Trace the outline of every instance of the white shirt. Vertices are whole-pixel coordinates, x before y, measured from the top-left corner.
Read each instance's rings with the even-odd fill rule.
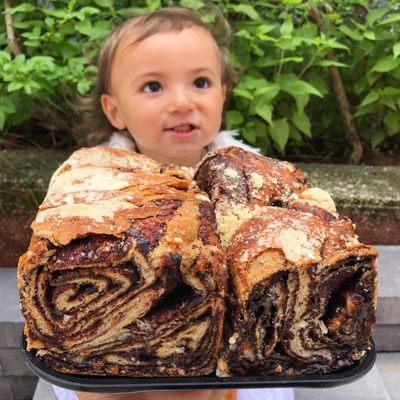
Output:
[[[240,147],[248,151],[258,154],[260,154],[260,150],[256,148],[250,146],[233,137],[238,135],[238,131],[220,131],[212,143],[207,146],[208,150],[211,151],[226,147],[233,146]],[[101,144],[103,146],[107,146],[119,149],[135,151],[136,150],[136,146],[131,136],[125,131],[115,131],[109,139]]]

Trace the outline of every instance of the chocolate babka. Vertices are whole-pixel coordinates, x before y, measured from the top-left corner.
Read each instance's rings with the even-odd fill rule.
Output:
[[[257,155],[234,146],[210,153],[202,160],[195,173],[195,179],[200,188],[209,194],[215,209],[218,230],[224,249],[230,276],[228,286],[229,300],[224,329],[224,348],[219,359],[217,372],[218,376],[281,374],[288,375],[329,372],[348,365],[361,358],[371,346],[371,334],[375,321],[375,312],[377,296],[376,251],[373,247],[359,243],[350,219],[338,215],[334,203],[328,194],[320,189],[310,187],[304,174],[292,164]]]
[[[208,196],[201,192],[184,169],[160,164],[140,154],[103,147],[76,151],[52,176],[47,195],[32,225],[33,234],[28,251],[19,259],[18,278],[22,311],[26,321],[24,328],[28,350],[33,350],[48,365],[60,372],[95,375],[157,376],[206,375],[214,371],[221,343],[224,313],[224,299],[227,281],[227,271],[223,251],[216,231],[214,211]]]

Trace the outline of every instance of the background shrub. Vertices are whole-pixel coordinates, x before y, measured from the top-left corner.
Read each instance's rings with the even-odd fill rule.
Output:
[[[264,0],[240,1],[215,0],[211,2],[228,18],[235,33],[229,55],[232,65],[241,70],[241,79],[228,100],[227,124],[230,129],[238,129],[246,141],[261,148],[263,153],[313,159],[341,160],[345,158],[353,162],[360,161],[360,154],[356,155],[358,141],[363,148],[370,147],[388,151],[398,149],[400,125],[400,3],[396,0],[338,0],[334,1],[296,0]],[[116,0],[71,0],[43,1],[28,2],[5,1],[6,9],[1,20],[0,50],[0,141],[9,143],[16,139],[56,147],[75,146],[79,135],[70,122],[78,118],[72,106],[77,94],[84,96],[90,94],[96,71],[94,65],[102,40],[116,23],[133,13],[151,11],[164,6],[180,5],[198,10],[206,22],[212,23],[214,17],[200,0],[163,1],[159,0],[136,1]],[[332,83],[332,76],[336,74],[344,90],[345,98],[336,93],[337,85]],[[348,126],[344,125],[340,106],[348,111]],[[6,41],[12,37],[11,26],[16,40]]]

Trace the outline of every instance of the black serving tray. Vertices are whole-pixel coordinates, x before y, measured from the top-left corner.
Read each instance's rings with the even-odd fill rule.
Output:
[[[303,387],[326,388],[350,383],[362,377],[373,367],[376,359],[376,353],[374,345],[361,360],[355,362],[352,366],[333,373],[318,375],[306,375],[293,377],[275,376],[255,376],[220,378],[214,375],[194,377],[135,378],[129,377],[97,376],[89,376],[60,373],[46,365],[36,356],[34,351],[26,351],[26,338],[22,334],[21,349],[28,366],[36,375],[53,384],[68,389],[78,391],[104,393],[127,393],[153,391],[206,389],[249,388],[294,387]]]

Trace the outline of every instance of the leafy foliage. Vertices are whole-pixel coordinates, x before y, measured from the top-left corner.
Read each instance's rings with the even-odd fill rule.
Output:
[[[235,33],[232,47],[229,52],[230,63],[241,71],[241,79],[228,100],[227,124],[230,129],[238,129],[246,141],[261,148],[265,154],[273,152],[294,154],[304,152],[329,155],[341,153],[344,148],[344,135],[337,104],[330,82],[330,67],[338,68],[348,97],[358,133],[369,146],[384,148],[400,137],[400,3],[396,0],[343,0],[321,2],[314,0],[212,0],[229,21]],[[19,129],[34,118],[48,130],[48,114],[51,109],[53,130],[68,129],[71,118],[71,100],[75,93],[86,96],[93,87],[96,70],[94,64],[102,41],[112,27],[125,17],[134,13],[152,11],[160,7],[178,5],[201,10],[205,4],[200,0],[161,1],[93,0],[38,0],[30,2],[13,2],[13,7],[5,12],[11,15],[17,44],[22,53],[15,56],[7,43],[5,17],[1,21],[2,27],[0,37],[0,138],[10,131]],[[323,24],[323,30],[319,29],[310,12],[312,5],[317,5]],[[213,15],[204,15],[205,20],[212,23]],[[334,54],[334,59],[326,59],[331,50]]]

